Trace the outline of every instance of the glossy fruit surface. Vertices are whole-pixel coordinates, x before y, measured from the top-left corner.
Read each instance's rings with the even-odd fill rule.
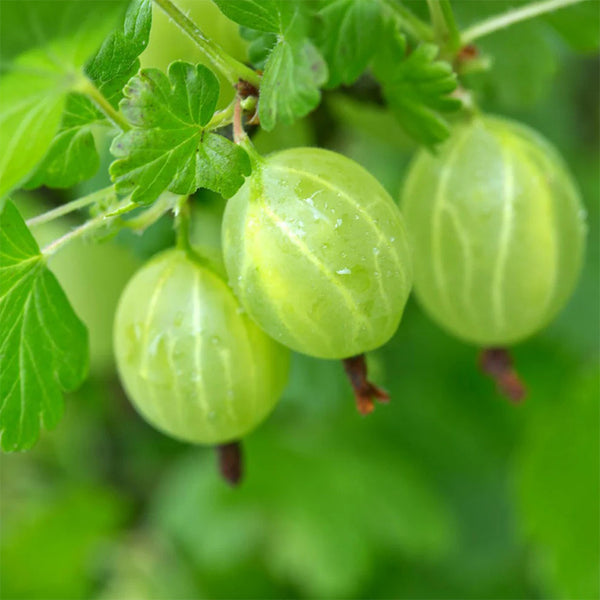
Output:
[[[240,309],[234,295],[222,279],[180,250],[168,250],[149,261],[130,281],[119,303],[114,328],[114,341],[118,369],[128,395],[140,413],[155,427],[177,438],[196,443],[215,444],[237,439],[258,425],[273,409],[287,380],[289,353],[263,333]]]
[[[510,344],[523,339],[545,326],[565,304],[573,290],[581,267],[585,235],[584,211],[573,180],[555,149],[536,132],[527,127],[504,119],[483,117],[457,127],[449,140],[436,155],[422,151],[412,164],[403,194],[402,209],[413,238],[415,253],[415,290],[419,300],[434,319],[451,332],[468,341],[485,346]]]
[[[260,326],[277,340],[297,351],[321,358],[346,358],[378,347],[386,342],[397,329],[411,286],[411,257],[401,214],[388,194],[376,179],[355,162],[334,152],[315,148],[294,148],[271,155],[257,165],[242,187],[227,204],[223,224],[224,257],[231,284],[244,307]]]

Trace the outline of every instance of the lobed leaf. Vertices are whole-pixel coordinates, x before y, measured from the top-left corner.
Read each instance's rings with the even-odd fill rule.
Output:
[[[118,159],[111,165],[110,172],[118,191],[132,194],[132,200],[142,203],[151,203],[165,190],[184,195],[192,193],[200,187],[206,187],[227,197],[235,193],[250,170],[250,163],[245,151],[225,138],[209,131],[206,127],[214,113],[219,93],[218,81],[212,72],[202,65],[193,65],[183,62],[175,62],[169,67],[168,76],[156,69],[144,69],[125,87],[125,98],[121,104],[123,112],[134,128],[118,136],[113,142],[111,150]]]
[[[262,127],[270,132],[279,121],[288,124],[306,115],[318,105],[320,100],[320,88],[326,83],[328,75],[327,66],[319,51],[309,37],[310,21],[317,3],[296,0],[216,0],[217,5],[226,16],[248,29],[244,29],[244,36],[253,42],[249,49],[252,62],[264,68],[258,105],[258,113]]]
[[[319,89],[327,80],[327,67],[317,49],[308,38],[298,39],[290,36],[290,38],[280,37],[277,42],[266,63],[260,91],[258,110],[261,126],[267,131],[271,131],[279,121],[289,124],[298,118],[305,116],[319,104],[321,95]]]
[[[437,46],[430,44],[420,44],[411,54],[406,54],[405,39],[397,32],[379,52],[374,65],[374,71],[382,86],[384,96],[390,108],[407,133],[418,142],[432,146],[444,140],[449,134],[449,127],[442,114],[459,109],[462,103],[449,95],[456,89],[456,77],[449,64],[437,60],[438,50]]]
[[[63,114],[60,128],[47,153],[26,185],[27,188],[35,188],[43,185],[55,188],[68,188],[83,180],[90,178],[96,173],[100,163],[92,131],[94,126],[108,124],[104,117],[84,95],[73,93],[67,96],[65,109]]]
[[[329,79],[326,86],[332,88],[340,85],[353,83],[366,68],[375,53],[381,38],[383,22],[380,3],[369,0],[326,0],[321,2],[322,6],[316,15],[318,22],[318,45],[329,67]]]
[[[32,446],[37,440],[41,426],[50,429],[56,425],[63,411],[63,392],[75,389],[84,379],[88,366],[88,341],[86,328],[76,315],[55,277],[46,267],[43,255],[16,208],[10,201],[5,201],[0,214],[0,331],[0,443],[4,451],[24,450]]]
[[[289,25],[298,7],[298,2],[294,0],[214,0],[221,11],[229,18],[240,25],[263,32],[283,32]]]
[[[130,5],[125,15],[124,22],[121,30],[116,30],[106,38],[99,50],[86,66],[86,73],[93,81],[105,82],[129,72],[132,66],[148,44],[152,20],[152,0],[133,0]]]

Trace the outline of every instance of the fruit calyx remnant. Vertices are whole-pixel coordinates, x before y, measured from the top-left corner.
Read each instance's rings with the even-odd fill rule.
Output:
[[[243,474],[243,464],[241,443],[238,441],[234,441],[216,446],[216,449],[219,471],[223,479],[233,487],[237,486],[241,481]]]
[[[373,411],[375,407],[375,401],[383,403],[389,402],[390,398],[387,392],[367,380],[367,367],[364,353],[343,360],[344,368],[354,392],[358,412],[363,415],[367,415]]]
[[[515,404],[522,402],[525,398],[526,394],[526,389],[518,374],[514,368],[512,359],[508,351],[503,348],[488,348],[481,351],[479,358],[479,363],[481,370],[495,381],[498,391]]]

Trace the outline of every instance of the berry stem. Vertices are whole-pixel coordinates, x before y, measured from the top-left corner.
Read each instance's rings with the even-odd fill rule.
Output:
[[[363,415],[367,415],[373,411],[375,407],[375,401],[383,403],[389,402],[390,397],[385,391],[367,380],[367,367],[364,353],[343,360],[344,368],[347,376],[352,386],[354,393],[358,412]]]
[[[241,481],[243,474],[243,460],[241,443],[237,440],[226,444],[216,446],[216,449],[219,471],[223,479],[232,486],[237,486]]]
[[[513,366],[513,362],[508,350],[501,348],[490,348],[482,350],[478,359],[481,370],[495,381],[498,391],[503,395],[516,404],[524,400],[526,393],[525,387],[518,374]]]
[[[175,211],[175,225],[177,240],[177,247],[187,252],[191,251],[190,233],[191,223],[191,213],[189,204],[189,200],[187,196],[182,196],[177,204]]]
[[[536,17],[545,13],[554,11],[584,1],[582,0],[543,0],[543,1],[532,3],[506,12],[506,13],[488,18],[464,30],[461,35],[461,40],[463,46],[471,43],[475,40],[519,22],[527,20]]]
[[[234,86],[239,80],[245,80],[251,83],[258,88],[260,85],[260,77],[255,71],[232,57],[218,45],[204,34],[195,23],[191,20],[170,0],[153,0],[173,21],[178,27],[190,37],[213,64],[227,79]]]
[[[242,100],[238,94],[235,102],[233,118],[233,138],[234,142],[243,148],[247,153],[250,159],[253,169],[263,160],[250,140],[243,127],[243,120]]]

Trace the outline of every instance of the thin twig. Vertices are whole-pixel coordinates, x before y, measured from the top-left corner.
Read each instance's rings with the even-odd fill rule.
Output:
[[[494,16],[480,22],[464,30],[461,35],[461,41],[463,45],[467,45],[475,40],[519,22],[533,18],[545,13],[554,11],[575,4],[582,2],[584,0],[543,0],[543,1],[526,5],[507,12],[501,15]]]
[[[99,190],[55,208],[30,219],[26,221],[27,227],[35,227],[48,222],[95,203],[103,198],[110,193],[114,193],[113,185],[109,187]]]
[[[42,254],[47,257],[52,255],[63,246],[87,233],[104,225],[117,218],[117,215],[109,215],[103,213],[87,221],[80,226],[74,229],[50,243],[42,250]],[[139,204],[132,202],[128,199],[121,201],[117,208],[119,215],[139,207]]]

